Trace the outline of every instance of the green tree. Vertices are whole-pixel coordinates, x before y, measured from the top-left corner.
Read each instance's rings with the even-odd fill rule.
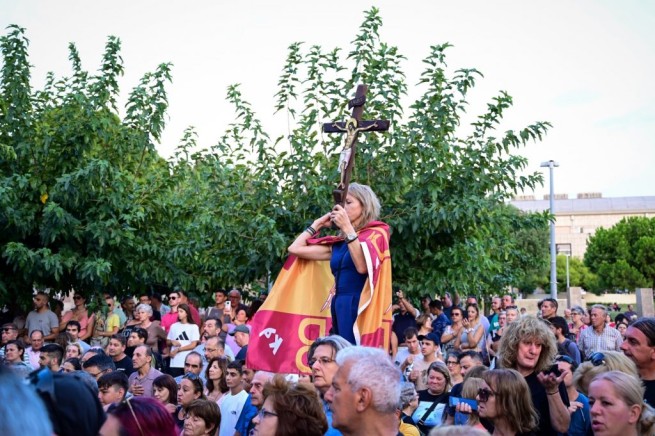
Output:
[[[608,290],[633,290],[638,287],[652,287],[655,283],[655,233],[655,218],[631,217],[624,219],[609,229],[601,228],[590,238],[585,255],[584,261],[591,271],[597,274],[600,288]]]
[[[581,287],[586,290],[597,292],[598,290],[598,280],[595,274],[591,272],[589,268],[584,264],[583,260],[575,257],[569,257],[569,278],[570,286],[575,287]],[[558,255],[556,260],[557,278],[558,278],[557,283],[558,292],[566,292],[566,255]]]

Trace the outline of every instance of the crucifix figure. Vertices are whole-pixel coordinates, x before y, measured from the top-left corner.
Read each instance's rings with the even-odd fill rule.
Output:
[[[323,125],[323,131],[327,133],[346,133],[346,137],[343,149],[341,153],[339,163],[340,181],[337,187],[333,192],[333,196],[336,204],[344,205],[347,194],[353,167],[358,134],[363,131],[387,131],[390,124],[388,120],[368,120],[362,121],[363,106],[366,100],[367,85],[360,84],[357,88],[355,98],[348,102],[348,106],[353,109],[352,114],[349,120],[345,122],[341,122],[327,123]]]

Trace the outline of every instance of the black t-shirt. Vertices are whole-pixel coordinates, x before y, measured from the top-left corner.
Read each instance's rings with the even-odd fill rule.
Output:
[[[122,359],[118,361],[114,361],[115,366],[117,371],[121,371],[123,372],[129,377],[134,371],[132,359],[129,356],[125,355]]]
[[[448,392],[437,395],[430,394],[428,390],[423,390],[418,392],[419,398],[419,404],[413,415],[413,418],[420,431],[425,434],[429,433],[432,428],[441,424],[444,412],[447,407],[450,395]],[[425,419],[421,422],[427,411],[435,402],[437,405]]]
[[[553,429],[550,418],[550,413],[546,389],[539,381],[535,372],[533,372],[525,378],[531,393],[534,407],[538,415],[538,428],[535,433],[537,435],[551,436],[558,433]],[[567,408],[570,404],[566,388],[563,382],[559,386],[559,392],[564,404]]]
[[[642,380],[643,384],[644,384],[645,388],[644,400],[652,407],[655,407],[655,380]]]

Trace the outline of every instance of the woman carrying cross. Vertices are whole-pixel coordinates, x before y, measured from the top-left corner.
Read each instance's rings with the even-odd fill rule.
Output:
[[[319,261],[330,261],[330,267],[335,280],[331,310],[333,332],[356,344],[388,347],[391,299],[391,271],[389,245],[389,226],[377,220],[380,212],[380,202],[369,186],[353,183],[349,187],[344,207],[337,205],[329,212],[314,221],[312,225],[302,232],[289,247],[289,253],[303,259]],[[340,231],[336,236],[314,237],[324,228],[329,228],[333,222]]]

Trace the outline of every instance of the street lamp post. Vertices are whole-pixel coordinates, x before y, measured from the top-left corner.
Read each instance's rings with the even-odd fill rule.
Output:
[[[555,223],[553,219],[550,224],[550,253],[551,257],[550,280],[550,284],[551,298],[557,299],[557,287],[556,264],[555,230]],[[546,162],[542,162],[540,166],[549,168],[550,182],[550,193],[549,197],[550,203],[550,212],[554,219],[554,190],[553,169],[560,165],[552,159]]]
[[[569,263],[570,254],[571,253],[566,253],[566,286],[567,296],[569,295],[570,285]]]

